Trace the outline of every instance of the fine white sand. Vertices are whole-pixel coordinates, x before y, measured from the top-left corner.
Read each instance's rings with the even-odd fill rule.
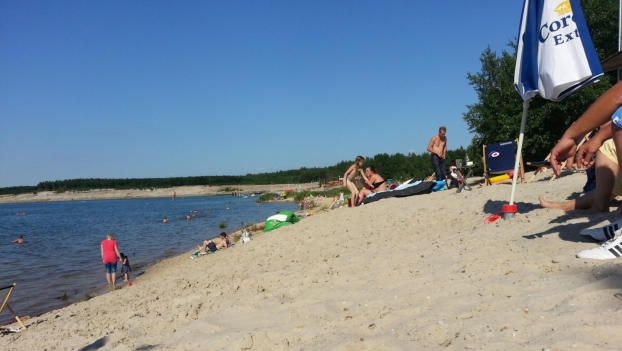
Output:
[[[537,198],[540,194],[557,201],[581,190],[586,176],[577,173],[549,183],[546,179],[518,186],[519,215],[514,220],[483,224],[486,214],[499,211],[509,197],[510,185],[481,188],[458,194],[455,190],[400,199],[387,199],[355,209],[343,208],[309,218],[221,252],[191,260],[185,255],[161,262],[135,281],[134,285],[28,320],[28,331],[0,337],[0,350],[76,350],[95,343],[91,350],[441,350],[621,350],[622,302],[615,294],[622,293],[622,272],[617,261],[590,261],[574,258],[577,252],[597,244],[578,235],[579,230],[617,218],[616,213],[594,216],[538,208]]]

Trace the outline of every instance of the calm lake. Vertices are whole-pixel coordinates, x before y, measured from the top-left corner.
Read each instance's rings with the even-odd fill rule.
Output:
[[[135,274],[139,274],[147,267],[165,258],[189,251],[202,241],[216,236],[222,231],[229,233],[238,229],[242,223],[250,224],[262,221],[276,212],[283,210],[296,210],[298,205],[291,203],[256,203],[254,198],[246,199],[228,196],[200,197],[149,199],[104,200],[11,204],[0,204],[0,287],[17,282],[17,286],[10,300],[11,305],[20,316],[28,315],[34,316],[83,299],[106,286],[105,273],[100,254],[100,243],[109,232],[114,234],[121,252],[128,256]],[[12,317],[8,311],[0,313],[0,325],[6,324]],[[25,243],[20,245],[10,243],[20,235],[24,235]],[[186,215],[197,214],[190,220],[186,220]],[[168,224],[161,223],[164,217],[169,219]],[[226,229],[218,228],[224,222]],[[5,291],[0,291],[0,297],[4,297]]]

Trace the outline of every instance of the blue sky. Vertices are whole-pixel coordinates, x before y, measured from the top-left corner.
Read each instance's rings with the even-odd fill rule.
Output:
[[[44,180],[90,177],[154,177],[235,174],[328,165],[362,154],[422,152],[440,124],[448,126],[449,148],[468,145],[471,137],[462,118],[465,106],[477,100],[466,79],[466,73],[480,70],[479,55],[487,46],[500,51],[517,33],[522,1],[50,1],[0,1],[0,186],[29,185]]]

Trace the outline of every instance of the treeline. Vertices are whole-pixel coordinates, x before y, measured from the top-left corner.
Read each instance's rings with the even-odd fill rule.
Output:
[[[464,119],[474,136],[468,151],[471,157],[481,155],[482,145],[512,140],[518,138],[522,113],[522,99],[516,91],[514,84],[514,75],[517,44],[515,39],[503,50],[499,53],[488,48],[483,51],[480,58],[481,68],[479,72],[469,73],[467,78],[477,95],[477,101],[467,106],[467,110],[464,114]],[[523,150],[525,160],[533,161],[543,160],[568,127],[582,115],[594,101],[615,83],[615,71],[601,77],[600,82],[589,86],[571,95],[560,102],[552,102],[537,96],[531,101],[528,113]],[[581,3],[594,45],[601,61],[618,52],[618,42],[614,38],[618,38],[618,10],[619,2],[614,0],[582,0]]]
[[[340,178],[354,161],[342,161],[333,166],[308,168],[304,167],[296,170],[290,170],[267,173],[250,174],[237,176],[202,176],[184,177],[105,179],[97,178],[48,181],[41,182],[35,186],[21,186],[0,188],[0,195],[34,193],[42,191],[53,191],[57,192],[72,191],[85,191],[97,189],[145,189],[166,188],[180,186],[202,185],[221,186],[283,184],[288,184],[317,182],[323,184]],[[405,155],[400,153],[390,154],[377,154],[366,161],[366,165],[373,165],[382,176],[398,180],[405,180],[411,178],[424,178],[433,173],[429,154],[411,154]],[[464,159],[466,155],[464,148],[456,149],[447,152],[448,163],[456,159]]]

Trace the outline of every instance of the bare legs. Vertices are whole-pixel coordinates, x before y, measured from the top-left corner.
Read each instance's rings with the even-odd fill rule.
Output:
[[[208,245],[211,241],[206,240],[204,241],[202,246],[200,245],[197,246],[197,250],[198,249],[202,251],[205,252],[207,251],[207,247]]]
[[[603,154],[599,151],[596,158],[596,189],[576,200],[572,200],[564,202],[556,202],[548,201],[540,197],[540,205],[545,208],[554,208],[566,211],[581,209],[588,209],[592,212],[608,212],[609,208],[609,203],[612,197],[612,193],[619,170],[618,164],[610,160]]]
[[[372,192],[372,191],[366,188],[364,188],[359,192],[358,197],[356,203],[357,206],[364,200],[366,196],[370,195]]]
[[[556,202],[548,201],[539,196],[540,205],[545,208],[551,208],[558,209],[566,211],[585,209],[589,209],[592,207],[593,201],[595,197],[595,191],[593,191],[576,200],[572,200],[563,202]]]
[[[350,190],[351,194],[351,200],[353,203],[353,205],[356,205],[358,201],[359,196],[359,192],[355,184],[350,180],[346,178],[346,187]]]
[[[115,290],[116,288],[116,273],[106,273],[106,277],[108,284],[109,289],[111,290]]]

